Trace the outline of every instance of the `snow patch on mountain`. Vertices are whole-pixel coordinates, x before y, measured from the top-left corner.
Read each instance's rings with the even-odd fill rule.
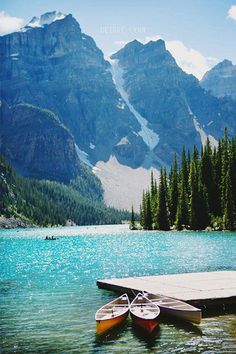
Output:
[[[125,145],[130,144],[130,142],[127,137],[123,137],[116,145],[117,146],[121,145]]]
[[[205,146],[208,138],[212,147],[217,147],[218,145],[218,141],[211,135],[207,135],[207,134],[201,126],[195,115],[194,115],[189,106],[188,105],[188,109],[189,113],[192,117],[195,129],[199,134],[201,139],[202,146]]]
[[[110,158],[107,162],[99,161],[93,169],[93,171],[95,174],[101,181],[104,191],[104,198],[107,205],[120,209],[125,209],[130,210],[133,205],[135,211],[139,213],[140,204],[142,197],[143,189],[148,189],[150,186],[150,181],[151,171],[153,171],[154,176],[158,181],[160,175],[159,171],[153,168],[149,169],[148,170],[142,167],[135,169],[119,163],[115,156],[110,156]]]
[[[206,125],[209,126],[215,121],[211,121]]]
[[[79,156],[80,161],[84,163],[92,168],[93,166],[89,160],[88,158],[88,154],[84,151],[80,149],[79,148],[77,144],[75,144],[75,147],[78,158]]]
[[[117,108],[121,109],[125,109],[125,104],[122,99],[119,98],[117,105]]]
[[[108,59],[111,65],[111,69],[110,69],[112,76],[112,78],[117,90],[133,115],[135,116],[141,126],[141,129],[139,133],[138,133],[142,138],[144,142],[149,148],[151,150],[153,150],[159,142],[159,135],[149,128],[148,127],[148,121],[144,117],[140,115],[130,102],[129,99],[128,93],[125,91],[124,86],[124,78],[123,80],[124,71],[119,65],[119,60]]]
[[[43,27],[44,25],[48,25],[54,22],[54,21],[63,19],[67,16],[59,12],[54,11],[52,12],[48,12],[44,14],[39,17],[33,17],[32,19],[24,28],[28,29],[29,28],[34,28]]]

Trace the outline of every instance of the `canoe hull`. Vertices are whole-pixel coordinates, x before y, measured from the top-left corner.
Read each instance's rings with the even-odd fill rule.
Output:
[[[200,324],[202,318],[202,314],[201,311],[190,311],[174,309],[167,308],[160,305],[158,305],[163,313],[169,315],[167,316],[172,316],[178,319],[181,319],[192,323],[199,324]]]
[[[173,317],[197,324],[200,324],[202,317],[202,311],[199,309],[191,305],[180,300],[174,299],[164,296],[161,295],[144,292],[144,293],[146,297],[160,308],[162,313]]]
[[[144,319],[137,316],[133,314],[131,314],[132,319],[134,324],[144,329],[146,332],[151,333],[158,327],[158,321],[153,319]]]
[[[126,319],[128,315],[128,310],[127,313],[125,313],[119,316],[113,318],[102,320],[96,320],[96,331],[98,335],[102,335],[102,334],[106,333],[113,328],[119,325],[126,320]]]

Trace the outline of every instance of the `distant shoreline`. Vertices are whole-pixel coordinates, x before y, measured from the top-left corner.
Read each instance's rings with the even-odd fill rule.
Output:
[[[91,231],[91,229],[98,229],[104,228],[105,230],[110,232],[110,228],[114,229],[115,228],[118,230],[122,230],[129,231],[129,224],[126,223],[118,224],[89,225],[62,225],[42,226],[30,224],[26,222],[19,218],[15,218],[13,217],[7,218],[4,216],[0,216],[0,231],[7,230],[22,229],[23,232],[23,230],[34,229],[54,229],[69,228],[72,230],[78,228],[79,228],[81,232],[85,233]]]
[[[31,224],[19,218],[12,217],[8,218],[4,216],[0,216],[0,229],[8,229],[23,228],[27,228],[38,227],[37,225]]]
[[[61,225],[43,226],[35,225],[28,223],[22,219],[13,217],[7,218],[4,216],[0,216],[0,231],[7,230],[22,229],[20,230],[35,229],[54,229],[69,228],[72,230],[78,228],[80,229],[80,233],[86,234],[86,233],[90,234],[92,229],[98,229],[99,232],[103,228],[102,233],[110,233],[110,228],[117,229],[116,231],[144,232],[163,232],[167,233],[170,232],[179,233],[192,232],[198,233],[203,232],[209,233],[215,232],[213,233],[224,232],[234,232],[229,230],[216,230],[212,229],[198,230],[190,230],[186,229],[179,231],[175,229],[171,229],[167,231],[159,230],[150,230],[138,229],[131,230],[128,223],[117,224],[89,225]],[[66,235],[69,236],[71,235]]]

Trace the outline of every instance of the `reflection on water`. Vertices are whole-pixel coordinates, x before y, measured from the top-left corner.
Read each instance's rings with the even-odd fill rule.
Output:
[[[114,293],[97,289],[95,280],[103,278],[202,271],[213,271],[219,269],[235,269],[236,234],[227,233],[192,233],[130,232],[123,226],[118,228],[109,226],[105,228],[99,227],[19,230],[8,230],[0,232],[1,271],[0,276],[0,339],[2,353],[102,353],[202,353],[217,354],[236,353],[236,317],[234,313],[222,313],[204,316],[200,327],[185,323],[161,316],[159,328],[153,336],[144,335],[143,331],[133,326],[130,318],[120,327],[100,338],[96,336],[94,315],[98,308],[116,297]],[[46,235],[60,237],[54,242],[43,241]]]
[[[159,339],[161,338],[161,327],[159,326],[151,333],[150,334],[145,332],[140,328],[137,326],[133,324],[132,325],[132,332],[135,337],[139,340],[140,344],[144,346],[148,349],[157,348],[158,346]]]

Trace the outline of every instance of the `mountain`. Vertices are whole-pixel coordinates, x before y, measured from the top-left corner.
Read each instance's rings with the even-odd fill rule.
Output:
[[[122,88],[134,108],[146,121],[146,126],[160,137],[156,142],[156,146],[149,146],[152,151],[152,164],[156,165],[165,163],[169,164],[172,159],[174,153],[181,154],[182,145],[191,150],[194,144],[198,146],[206,142],[208,136],[214,146],[218,140],[226,125],[231,133],[236,132],[235,112],[236,106],[234,102],[215,98],[203,90],[198,81],[194,76],[186,74],[176,63],[171,54],[166,50],[164,41],[160,40],[143,44],[136,40],[129,43],[111,57],[117,82],[122,84]]]
[[[124,159],[130,164],[134,166],[140,163],[142,152],[146,148],[137,149],[137,145],[142,145],[142,141],[135,133],[140,126],[127,107],[123,105],[122,100],[113,83],[109,69],[110,64],[104,60],[103,53],[97,47],[93,39],[82,32],[79,23],[70,15],[64,15],[53,12],[45,14],[38,18],[34,18],[22,31],[0,37],[0,56],[2,65],[0,69],[1,93],[2,98],[10,105],[15,105],[21,103],[28,103],[41,108],[51,110],[71,133],[78,147],[78,152],[81,158],[88,156],[89,163],[94,164],[99,160],[107,160],[113,152],[120,160]],[[129,136],[130,144],[125,158],[122,149],[118,146],[114,152],[113,149],[125,135]]]
[[[214,146],[226,126],[230,135],[236,132],[236,103],[230,97],[218,98],[213,96],[200,86],[199,81],[193,76],[185,73],[166,49],[164,41],[160,40],[143,44],[136,40],[131,42],[112,56],[109,61],[105,60],[102,52],[91,37],[82,32],[79,24],[72,16],[55,12],[51,12],[32,19],[21,31],[0,37],[0,55],[1,63],[0,72],[1,100],[7,102],[11,110],[31,110],[38,113],[51,111],[54,116],[54,123],[56,137],[52,137],[52,145],[46,131],[38,129],[36,116],[32,119],[31,113],[27,115],[27,123],[25,128],[20,130],[18,125],[14,128],[15,141],[5,123],[5,132],[0,149],[21,175],[55,179],[54,166],[58,164],[62,153],[61,172],[66,160],[65,171],[66,177],[61,173],[63,183],[79,174],[80,182],[87,179],[81,171],[81,161],[87,164],[100,179],[105,191],[105,201],[110,205],[122,208],[130,208],[133,202],[137,211],[143,188],[147,188],[149,179],[145,177],[152,168],[157,179],[160,166],[169,166],[175,152],[180,157],[183,144],[191,152],[194,144],[200,147],[209,138]],[[29,144],[31,152],[34,145],[29,137],[29,131],[33,141],[44,141],[44,145],[34,157],[24,161],[28,155],[25,145]],[[57,150],[59,135],[63,135],[62,146]],[[9,147],[8,136],[14,140],[14,147]],[[20,139],[26,143],[19,144]],[[42,145],[37,143],[37,149]],[[51,166],[47,161],[53,161]]]
[[[20,104],[9,107],[4,101],[0,101],[0,124],[1,128],[0,135],[0,152],[16,169],[22,175],[37,178],[49,179],[67,183],[82,173],[83,168],[77,154],[74,140],[70,132],[63,125],[55,114],[47,110],[27,104]]]
[[[204,75],[200,83],[203,88],[208,91],[213,95],[217,97],[223,97],[227,96],[236,99],[236,65],[233,65],[231,61],[225,60],[215,66]]]

